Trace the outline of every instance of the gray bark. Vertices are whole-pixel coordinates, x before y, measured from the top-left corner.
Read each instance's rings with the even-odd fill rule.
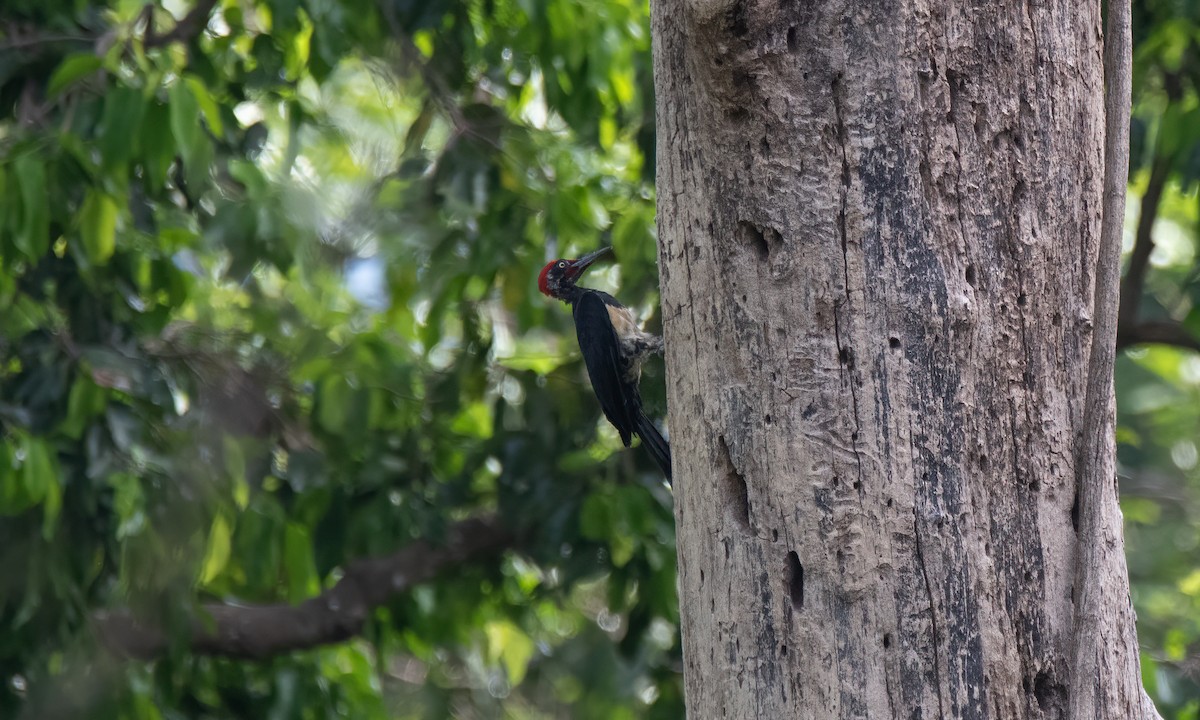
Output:
[[[1099,8],[1095,4],[877,1],[655,0],[653,10],[657,102],[660,258],[675,480],[687,705],[692,718],[973,718],[1154,717],[1143,699],[1112,465],[1111,382],[1097,383],[1103,428],[1084,428],[1102,211],[1104,115]],[[1076,628],[1076,571],[1084,557],[1092,594]],[[1079,481],[1092,488],[1089,528],[1079,525]],[[1101,639],[1081,649],[1079,632]]]

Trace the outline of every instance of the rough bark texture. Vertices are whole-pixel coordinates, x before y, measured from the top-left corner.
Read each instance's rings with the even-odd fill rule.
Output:
[[[1089,669],[1096,690],[1082,707],[1073,697],[1078,479],[1101,223],[1104,121],[1099,7],[1061,0],[1015,3],[879,1],[655,0],[653,7],[658,114],[659,221],[688,706],[692,718],[890,717],[1039,718],[1134,718],[1153,714],[1143,707],[1112,469],[1112,435],[1098,446],[1110,475],[1095,491],[1106,545],[1093,575],[1106,585],[1083,629],[1105,639]]]

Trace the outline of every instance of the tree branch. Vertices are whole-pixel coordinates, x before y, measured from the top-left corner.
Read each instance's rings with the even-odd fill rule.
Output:
[[[186,41],[195,37],[207,27],[211,13],[217,4],[217,0],[199,0],[196,6],[177,22],[175,26],[166,32],[161,34],[156,33],[153,22],[153,5],[147,5],[143,11],[143,15],[146,21],[146,30],[143,41],[143,47],[147,49],[161,47],[180,41]]]
[[[482,142],[498,152],[504,150],[495,139],[480,132],[472,121],[467,118],[446,81],[428,62],[409,34],[402,28],[391,2],[382,2],[381,11],[398,46],[403,62],[415,69],[433,102],[444,114],[457,134],[466,135]]]
[[[1109,0],[1106,4],[1107,23],[1103,34],[1105,139],[1102,214],[1093,301],[1093,327],[1076,464],[1077,541],[1075,550],[1074,607],[1067,689],[1067,718],[1099,717],[1157,719],[1158,713],[1147,703],[1140,679],[1135,620],[1129,601],[1128,573],[1121,545],[1121,521],[1117,500],[1115,469],[1113,379],[1120,312],[1120,255],[1129,159],[1132,59],[1131,0]],[[1106,676],[1116,681],[1102,685],[1097,679]]]
[[[1138,322],[1138,316],[1151,256],[1155,246],[1152,233],[1166,184],[1170,176],[1173,158],[1169,156],[1160,156],[1155,159],[1146,190],[1142,197],[1135,242],[1121,290],[1118,317],[1117,350],[1140,344],[1160,344],[1200,351],[1200,340],[1178,322],[1170,321],[1154,321]]]
[[[1200,340],[1181,324],[1174,321],[1148,321],[1128,327],[1121,327],[1118,333],[1117,349],[1120,350],[1133,345],[1144,344],[1156,344],[1167,345],[1196,351],[1200,351]]]
[[[285,604],[257,605],[208,604],[202,607],[206,617],[193,619],[190,650],[196,654],[248,659],[263,659],[293,651],[341,642],[360,634],[372,610],[397,596],[465,562],[496,557],[514,545],[516,536],[492,517],[465,520],[449,528],[444,543],[437,545],[420,539],[388,557],[351,561],[339,583],[317,596],[294,606]],[[168,635],[160,626],[141,621],[126,610],[96,614],[92,623],[101,642],[116,654],[151,660],[167,651]]]
[[[1168,157],[1158,157],[1154,162],[1146,190],[1142,198],[1135,242],[1121,292],[1121,299],[1119,313],[1119,327],[1130,328],[1135,326],[1150,259],[1154,246],[1152,231],[1172,163],[1172,159]]]

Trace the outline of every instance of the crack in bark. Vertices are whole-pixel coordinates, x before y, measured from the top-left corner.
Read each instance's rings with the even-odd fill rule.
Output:
[[[1032,392],[1034,380],[1032,369],[1033,363],[1033,354],[1029,341],[1029,330],[1025,307],[1027,303],[1021,300],[1025,295],[1021,279],[1024,275],[1019,259],[1014,261],[1017,267],[1018,289],[1019,295],[1017,303],[1017,311],[1020,323],[1020,331],[1022,350],[1025,361],[1025,367],[1022,373],[1022,385],[1027,392]],[[1014,408],[1013,427],[1011,436],[1014,453],[1014,477],[1019,471],[1016,460],[1019,456],[1018,451],[1018,440],[1015,423],[1015,406]],[[1028,402],[1023,400],[1021,408],[1026,420],[1024,427],[1029,428],[1036,427]]]
[[[843,290],[846,304],[851,303],[851,291],[849,274],[848,239],[846,216],[852,179],[847,147],[848,141],[848,131],[843,118],[842,106],[844,93],[841,85],[842,73],[835,74],[831,83],[831,91],[835,120],[835,128],[841,152],[842,176],[838,217],[838,225],[843,261]],[[858,444],[862,427],[854,381],[853,350],[848,346],[842,345],[838,307],[835,306],[833,314],[836,344],[839,352],[839,359],[846,368],[854,422],[854,429],[851,441],[851,447],[856,460],[860,493],[864,476],[863,463]]]
[[[1010,403],[1009,426],[1010,437],[1012,441],[1012,454],[1014,478],[1019,478],[1020,454],[1017,442],[1017,413],[1016,400],[1014,399]]]
[[[934,683],[938,701],[939,717],[945,718],[944,699],[942,693],[941,679],[942,675],[941,664],[941,656],[935,599],[933,588],[925,561],[921,538],[921,532],[917,508],[914,503],[914,535],[916,559],[921,571],[930,605],[930,619],[933,638],[933,654],[935,677]]]
[[[1024,0],[1022,7],[1027,20],[1033,47],[1034,53],[1035,64],[1040,64],[1040,53],[1037,33],[1033,15],[1032,0]]]
[[[835,307],[833,314],[835,337],[835,343],[838,349],[839,363],[839,372],[844,367],[850,396],[854,427],[851,439],[851,450],[855,457],[858,479],[858,487],[861,506],[862,500],[862,494],[861,490],[864,477],[864,471],[861,453],[858,446],[862,427],[858,404],[858,395],[855,388],[853,352],[851,347],[842,345],[839,315],[839,311]],[[850,302],[847,296],[846,304]]]
[[[965,223],[964,194],[962,184],[962,179],[964,172],[962,157],[963,145],[957,123],[960,102],[959,97],[959,90],[955,87],[959,77],[956,71],[947,68],[944,73],[950,102],[950,110],[948,121],[954,133],[956,147],[954,153],[958,171],[955,178],[955,190],[956,212],[961,238],[961,243],[965,248],[968,244],[968,236]]]
[[[694,297],[691,297],[689,292],[689,318],[691,322],[692,332],[692,342],[698,342],[698,333],[695,315],[696,314]],[[692,273],[689,253],[686,247],[680,252],[684,260],[688,283],[687,287],[690,288],[696,287],[692,284]]]
[[[843,92],[841,85],[842,76],[839,72],[834,77],[831,84],[831,92],[835,117],[837,139],[841,149],[842,181],[840,193],[840,204],[838,216],[838,227],[843,257],[844,290],[848,302],[850,299],[849,267],[848,258],[848,236],[846,224],[846,217],[849,189],[851,185],[851,170],[847,153],[848,132],[844,122],[842,110]]]

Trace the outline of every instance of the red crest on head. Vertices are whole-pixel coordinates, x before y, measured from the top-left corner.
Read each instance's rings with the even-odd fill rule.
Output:
[[[548,274],[558,261],[556,260],[547,264],[540,272],[538,280],[539,291],[548,296],[552,295],[551,294],[548,284]]]

